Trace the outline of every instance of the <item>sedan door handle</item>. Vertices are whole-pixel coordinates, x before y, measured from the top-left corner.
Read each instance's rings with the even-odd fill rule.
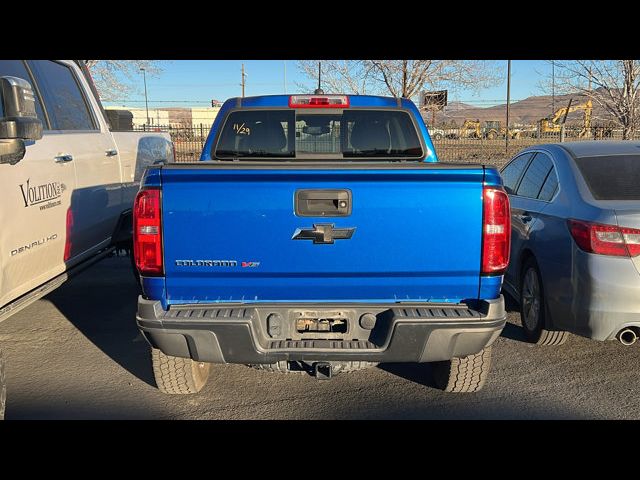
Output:
[[[118,153],[116,149],[109,149],[105,151],[105,155],[108,157],[117,155]]]
[[[62,154],[64,155],[59,155],[54,157],[54,161],[57,163],[64,163],[73,161],[73,156],[69,154]]]

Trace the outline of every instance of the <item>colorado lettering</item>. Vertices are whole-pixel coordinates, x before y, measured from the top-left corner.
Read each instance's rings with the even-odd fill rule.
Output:
[[[221,267],[237,267],[238,262],[234,260],[175,260],[176,266],[187,266],[191,267],[196,266]]]

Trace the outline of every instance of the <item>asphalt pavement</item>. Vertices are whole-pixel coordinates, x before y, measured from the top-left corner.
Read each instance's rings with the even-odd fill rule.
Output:
[[[0,345],[6,353],[8,391],[6,419],[12,419],[640,419],[640,345],[625,347],[616,342],[598,342],[573,336],[561,347],[534,346],[524,342],[518,314],[511,310],[508,324],[494,345],[492,372],[483,391],[473,394],[447,394],[433,388],[430,368],[426,365],[396,364],[336,376],[330,381],[319,381],[305,373],[281,374],[259,371],[240,365],[213,365],[208,383],[199,394],[191,396],[166,396],[154,387],[148,347],[135,327],[136,289],[128,258],[115,257],[104,260],[73,279],[59,289],[0,324]]]

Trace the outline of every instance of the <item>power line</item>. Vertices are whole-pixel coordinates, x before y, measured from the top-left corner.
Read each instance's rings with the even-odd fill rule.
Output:
[[[232,87],[238,85],[235,83],[215,83],[181,83],[177,84],[169,83],[164,83],[158,84],[155,88],[181,87]],[[281,86],[283,82],[252,82],[252,85],[261,86]]]
[[[203,101],[205,100],[153,100],[152,103],[203,103],[210,104],[212,100]],[[104,103],[144,103],[144,100],[128,100],[123,99],[119,100],[105,100]]]
[[[487,99],[487,100],[469,99],[467,100],[463,99],[461,100],[455,100],[451,102],[455,104],[452,106],[459,103],[472,104],[498,103],[501,102],[506,103],[506,99]],[[155,100],[154,98],[153,103],[205,103],[209,104],[211,100]],[[119,99],[114,100],[105,100],[106,103],[110,102],[112,103],[116,102],[117,103],[144,103],[144,100],[137,100]],[[514,102],[521,101],[525,99],[516,99],[510,101]]]

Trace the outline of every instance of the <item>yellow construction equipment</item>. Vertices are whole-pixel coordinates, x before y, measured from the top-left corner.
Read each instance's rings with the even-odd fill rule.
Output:
[[[459,138],[472,138],[493,140],[499,138],[504,138],[507,132],[505,128],[500,121],[490,120],[482,122],[478,120],[470,120],[466,119],[459,131]],[[519,138],[521,132],[514,130],[509,131],[510,138]]]
[[[463,124],[459,130],[459,138],[481,138],[481,122],[478,120],[474,120],[476,121],[466,119]]]
[[[592,101],[591,99],[581,104],[572,105],[572,99],[570,99],[567,106],[559,109],[551,116],[539,120],[538,125],[539,125],[541,134],[548,133],[559,133],[566,120],[567,115],[572,112],[580,110],[584,111],[583,126],[578,135],[579,139],[591,134]]]

